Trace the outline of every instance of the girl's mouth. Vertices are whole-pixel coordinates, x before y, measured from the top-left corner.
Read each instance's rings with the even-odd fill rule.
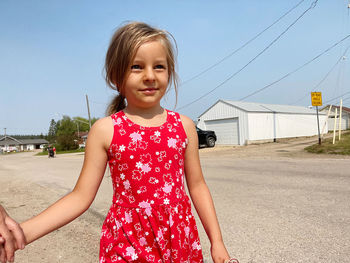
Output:
[[[141,89],[140,91],[145,94],[150,95],[154,94],[158,89],[156,88],[144,88],[146,89]]]

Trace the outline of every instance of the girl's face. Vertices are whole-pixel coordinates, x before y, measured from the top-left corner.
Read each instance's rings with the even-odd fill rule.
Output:
[[[139,47],[128,71],[123,91],[129,105],[134,107],[143,108],[148,108],[160,105],[160,101],[167,89],[169,77],[168,74],[168,66],[165,48],[160,41],[154,40],[143,44]]]

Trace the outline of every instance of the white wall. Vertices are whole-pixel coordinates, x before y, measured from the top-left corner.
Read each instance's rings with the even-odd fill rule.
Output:
[[[274,118],[274,113],[248,113],[249,123],[249,140],[262,140],[278,138],[284,138],[306,136],[312,136],[318,134],[317,115],[295,114],[276,113]],[[320,123],[320,132],[322,132],[322,128],[324,123],[326,119],[326,115],[319,115]],[[328,127],[327,122],[325,128],[325,133],[328,132]]]
[[[274,113],[248,113],[249,137],[249,141],[262,140],[270,140],[276,138],[284,138],[306,136],[312,136],[318,134],[317,122],[317,115],[298,114],[276,113],[274,116]],[[320,132],[322,132],[322,128],[324,123],[326,119],[326,115],[319,115],[320,123]],[[329,132],[328,131],[328,127],[326,123],[325,129],[325,133]]]
[[[260,140],[269,140],[274,138],[274,117],[273,113],[259,113],[249,112],[248,115],[248,127],[249,132],[248,139],[249,141]]]
[[[297,114],[293,115],[289,114],[278,114],[277,121],[278,125],[277,126],[277,130],[278,138],[296,137],[301,136],[312,136],[318,134],[317,115],[307,115]],[[326,119],[326,115],[319,115],[320,129],[320,133],[324,123]],[[326,123],[325,132],[328,132],[328,127]]]
[[[345,130],[350,128],[350,119],[349,115],[347,116],[342,116],[341,129],[344,130]],[[334,128],[334,116],[330,116],[328,119],[328,126],[329,130],[333,130]],[[339,115],[337,118],[336,129],[339,130],[339,119],[340,121]]]

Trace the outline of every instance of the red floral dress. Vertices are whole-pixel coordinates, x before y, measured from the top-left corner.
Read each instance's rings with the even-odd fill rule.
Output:
[[[191,210],[191,203],[184,187],[184,156],[188,141],[178,113],[167,110],[167,120],[163,125],[156,127],[143,127],[134,123],[121,111],[111,115],[114,125],[114,136],[108,152],[108,160],[110,168],[114,191],[113,203],[103,224],[100,243],[100,263],[111,262],[152,262],[161,263],[172,262],[181,263],[185,262],[190,263],[203,262],[202,250],[194,217]]]

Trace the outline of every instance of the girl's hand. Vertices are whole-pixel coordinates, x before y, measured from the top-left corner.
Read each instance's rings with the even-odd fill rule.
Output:
[[[230,257],[227,251],[223,242],[215,242],[217,243],[213,243],[211,247],[211,255],[214,263],[224,263],[225,261],[230,259]]]

